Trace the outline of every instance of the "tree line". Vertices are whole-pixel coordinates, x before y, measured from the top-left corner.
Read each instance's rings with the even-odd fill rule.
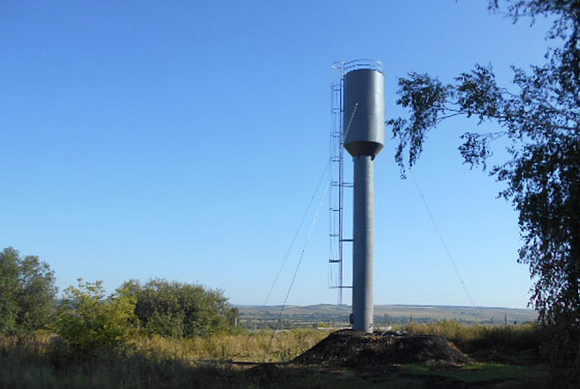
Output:
[[[142,285],[138,280],[130,280],[124,283],[112,294],[108,295],[104,289],[102,281],[88,282],[78,279],[78,286],[71,286],[64,290],[62,298],[58,300],[54,274],[47,262],[43,262],[36,256],[23,256],[11,246],[0,252],[0,334],[12,334],[44,329],[53,330],[78,351],[93,351],[99,347],[114,346],[121,343],[136,332],[172,337],[184,338],[209,335],[230,329],[239,314],[237,308],[231,306],[221,290],[209,290],[200,285],[175,282],[155,278]]]

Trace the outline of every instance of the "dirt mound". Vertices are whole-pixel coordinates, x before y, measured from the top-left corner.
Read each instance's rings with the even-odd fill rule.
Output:
[[[297,364],[315,364],[357,367],[383,365],[424,363],[435,364],[441,366],[453,366],[470,363],[469,357],[464,354],[453,344],[441,337],[432,335],[383,335],[379,333],[367,334],[350,330],[344,330],[333,333],[312,348],[296,358],[292,361]]]

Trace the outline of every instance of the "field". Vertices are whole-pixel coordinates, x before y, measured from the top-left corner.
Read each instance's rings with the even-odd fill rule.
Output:
[[[473,363],[463,365],[411,364],[391,364],[349,367],[323,364],[311,365],[292,364],[292,360],[328,336],[330,330],[298,329],[282,332],[264,331],[217,335],[212,337],[187,339],[171,339],[154,336],[137,336],[124,346],[113,350],[103,350],[98,353],[83,355],[74,354],[50,332],[0,338],[0,387],[8,389],[35,388],[93,388],[97,389],[122,388],[378,388],[546,388],[547,374],[538,360],[539,331],[532,325],[465,325],[453,320],[428,324],[414,322],[397,328],[412,334],[437,334],[452,341],[473,359]]]
[[[374,309],[376,326],[381,326],[405,324],[410,321],[426,323],[436,321],[453,320],[468,324],[508,324],[532,322],[537,319],[537,313],[529,309],[520,309],[477,307],[431,306],[409,305],[376,305]],[[280,318],[283,323],[278,323],[276,328],[281,328],[280,324],[288,328],[321,326],[334,327],[348,327],[349,314],[353,311],[351,307],[343,305],[335,305],[323,304],[310,306],[290,306],[284,307],[283,312]],[[280,315],[281,306],[237,306],[240,313],[240,323],[248,328],[267,328],[275,325]]]

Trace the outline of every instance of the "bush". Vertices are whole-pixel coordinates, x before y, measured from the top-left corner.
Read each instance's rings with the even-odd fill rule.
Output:
[[[91,284],[80,279],[78,287],[71,286],[64,291],[64,297],[60,306],[56,328],[57,332],[70,346],[75,353],[87,354],[94,353],[106,348],[117,347],[121,345],[128,339],[133,327],[131,323],[134,319],[134,301],[128,296],[113,295],[106,298],[101,280]]]
[[[120,289],[120,294],[135,301],[135,312],[140,327],[152,333],[164,336],[185,338],[197,336],[207,336],[219,332],[227,330],[238,315],[237,309],[230,307],[222,291],[206,290],[203,286],[171,282],[154,278],[143,286],[137,281],[128,281]]]

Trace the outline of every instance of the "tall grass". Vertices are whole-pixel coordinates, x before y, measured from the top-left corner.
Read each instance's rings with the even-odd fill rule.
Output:
[[[123,348],[103,351],[93,355],[79,355],[74,353],[54,335],[43,333],[20,336],[0,336],[0,389],[19,389],[40,388],[44,389],[93,388],[97,389],[120,388],[241,388],[252,387],[250,378],[234,366],[231,361],[264,362],[286,362],[305,351],[326,336],[329,332],[312,330],[297,330],[282,333],[264,332],[256,334],[218,335],[206,338],[172,339],[155,336],[143,336],[133,339]]]
[[[512,354],[518,353],[520,358],[519,362],[525,362],[521,357],[530,359],[526,362],[535,362],[541,342],[542,334],[537,325],[533,323],[528,323],[517,325],[466,325],[454,320],[445,320],[440,322],[426,323],[409,322],[403,329],[410,334],[416,334],[439,335],[451,341],[463,351],[469,353],[476,353],[482,357],[493,357],[494,353],[503,357],[508,357]]]
[[[202,337],[187,339],[174,339],[157,336],[139,338],[134,343],[134,347],[147,355],[155,355],[164,358],[175,358],[192,363],[202,361],[202,363],[219,360],[224,361],[257,362],[287,362],[309,349],[328,335],[330,331],[301,329],[291,331],[275,333],[271,331],[265,331],[254,334],[216,335],[209,337]]]
[[[304,387],[324,389],[329,388],[366,387],[386,388],[399,387],[419,387],[413,378],[405,377],[405,385],[397,386],[399,381],[393,378],[375,385],[367,381],[361,382],[361,378],[355,374],[345,373],[338,378],[320,371],[297,367],[276,367],[255,372],[234,362],[287,362],[308,349],[327,336],[329,332],[310,329],[276,333],[270,331],[253,334],[224,334],[204,338],[180,339],[170,339],[157,336],[137,336],[121,348],[101,351],[92,355],[77,355],[57,337],[49,333],[39,333],[22,336],[0,336],[0,389],[62,389],[85,388],[89,389],[200,388],[285,388]],[[488,326],[466,326],[456,322],[447,321],[433,324],[411,323],[404,329],[412,334],[435,334],[443,336],[461,346],[512,349],[524,349],[535,344],[537,332],[533,326],[492,327]]]

